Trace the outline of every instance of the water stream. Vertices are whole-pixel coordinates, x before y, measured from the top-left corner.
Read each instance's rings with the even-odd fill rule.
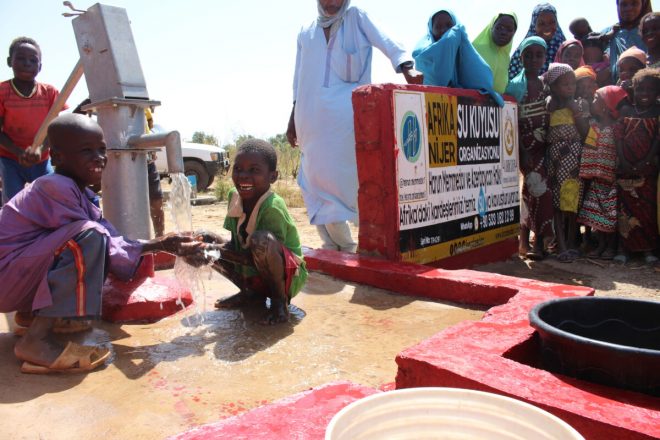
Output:
[[[204,323],[204,313],[206,310],[206,292],[203,280],[204,274],[209,280],[212,274],[210,266],[204,266],[196,268],[188,264],[180,258],[177,258],[175,262],[174,271],[176,279],[180,281],[185,287],[189,288],[192,294],[195,313],[192,324],[187,314],[185,318],[187,327],[191,327]],[[176,233],[190,233],[193,231],[191,206],[190,204],[192,189],[190,183],[187,178],[183,173],[174,173],[170,175],[172,183],[170,192],[169,203],[170,212]],[[180,297],[176,303],[184,309],[185,307]]]

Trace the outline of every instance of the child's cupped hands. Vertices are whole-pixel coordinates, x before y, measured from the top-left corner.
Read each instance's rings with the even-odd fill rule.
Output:
[[[195,239],[195,237],[190,233],[184,233],[180,234],[174,233],[170,233],[152,240],[157,251],[160,250],[180,256],[195,255],[203,244],[201,241]]]

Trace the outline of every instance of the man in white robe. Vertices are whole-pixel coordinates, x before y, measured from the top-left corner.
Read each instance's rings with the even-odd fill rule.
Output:
[[[311,25],[302,28],[297,41],[297,52],[293,88],[294,105],[287,131],[287,138],[292,146],[299,145],[301,149],[301,163],[298,179],[311,224],[315,225],[323,241],[323,248],[351,252],[355,252],[357,245],[352,237],[348,222],[357,222],[357,194],[358,184],[352,102],[352,91],[359,86],[371,82],[372,47],[376,47],[389,58],[395,71],[403,74],[409,83],[422,84],[422,75],[413,69],[412,57],[397,43],[380,31],[363,10],[350,6],[350,0],[317,0],[319,16]]]

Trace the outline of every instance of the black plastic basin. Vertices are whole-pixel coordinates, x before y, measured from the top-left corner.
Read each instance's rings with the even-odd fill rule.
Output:
[[[660,302],[600,297],[572,297],[552,300],[539,304],[529,312],[530,323],[537,331],[541,340],[541,359],[545,369],[577,378],[607,385],[637,391],[660,397]]]

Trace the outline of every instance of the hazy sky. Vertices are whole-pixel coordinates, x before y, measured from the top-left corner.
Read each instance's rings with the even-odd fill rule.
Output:
[[[295,60],[296,38],[301,26],[310,23],[317,16],[315,0],[246,0],[238,1],[216,0],[115,0],[105,3],[127,9],[150,97],[163,102],[154,115],[156,122],[170,129],[178,129],[186,139],[199,130],[214,134],[224,143],[242,133],[266,137],[285,131],[292,103],[291,85]],[[425,33],[429,16],[439,9],[450,8],[466,27],[472,40],[498,12],[515,11],[520,19],[514,47],[526,34],[536,0],[457,0],[449,1],[427,0],[353,0],[351,5],[361,7],[387,32],[410,50]],[[32,37],[42,46],[43,68],[37,79],[61,89],[79,57],[70,18],[60,16],[67,10],[60,0],[0,0],[0,42],[5,54],[12,39],[21,35]],[[615,0],[556,0],[550,2],[557,8],[560,25],[569,37],[568,24],[574,17],[586,16],[596,31],[617,21]],[[374,83],[403,82],[403,77],[394,73],[388,61],[376,49],[372,79]],[[69,100],[71,109],[88,95],[83,78]],[[12,70],[5,65],[0,73],[1,80],[12,78]],[[77,9],[85,9],[95,3],[73,0]]]

